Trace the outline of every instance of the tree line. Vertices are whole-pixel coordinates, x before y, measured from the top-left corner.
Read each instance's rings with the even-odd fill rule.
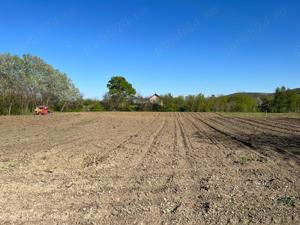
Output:
[[[191,112],[296,112],[300,112],[300,96],[297,91],[288,89],[284,87],[277,88],[273,95],[265,95],[257,97],[241,93],[228,96],[214,96],[206,97],[202,94],[183,96],[174,96],[171,94],[160,95],[157,102],[150,102],[149,99],[137,94],[136,89],[123,76],[114,76],[108,81],[107,86],[108,90],[102,100],[92,99],[84,99],[79,91],[65,73],[61,72],[45,62],[41,58],[29,55],[25,55],[21,57],[8,54],[0,54],[0,115],[21,114],[30,114],[37,105],[47,105],[52,111],[168,111]]]
[[[209,112],[268,112],[279,113],[300,112],[300,96],[298,92],[293,90],[288,89],[284,87],[281,87],[276,89],[275,93],[273,95],[269,95],[258,97],[253,97],[250,95],[241,93],[228,96],[214,96],[206,97],[202,94],[194,95],[173,97],[171,94],[161,96],[164,104],[160,110],[165,111]]]
[[[262,95],[258,97],[252,97],[252,95],[240,93],[228,96],[214,96],[206,97],[202,94],[183,96],[174,96],[170,94],[161,95],[158,102],[152,104],[148,99],[136,94],[136,90],[132,86],[124,77],[116,76],[111,78],[107,85],[108,91],[101,102],[102,110],[129,111],[168,111],[191,112],[272,112],[276,113],[291,112],[300,112],[300,96],[297,91],[288,89],[284,87],[277,88],[274,95]]]
[[[183,96],[174,97],[170,94],[164,95],[162,97],[164,103],[163,107],[163,111],[179,111],[186,112],[184,111],[191,112],[257,112],[257,103],[255,99],[245,94],[238,94],[231,96],[219,96],[221,97],[211,96],[206,98],[203,94]]]
[[[260,105],[259,104],[259,108],[261,111],[270,112],[275,112],[279,113],[290,112],[300,112],[300,97],[299,92],[295,91],[296,90],[291,90],[283,86],[284,87],[278,87],[275,92],[274,96],[270,96],[264,97],[260,100],[262,101]]]
[[[79,91],[72,82],[66,75],[45,62],[39,57],[28,55],[24,55],[21,57],[8,54],[0,54],[0,114],[26,114],[33,111],[34,108],[38,105],[47,105],[54,110],[61,111],[68,107],[68,103],[73,103],[81,99],[81,96]]]

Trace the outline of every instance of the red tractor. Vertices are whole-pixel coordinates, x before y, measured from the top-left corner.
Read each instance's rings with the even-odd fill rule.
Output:
[[[34,113],[36,115],[48,115],[50,112],[47,106],[39,106],[35,108]]]

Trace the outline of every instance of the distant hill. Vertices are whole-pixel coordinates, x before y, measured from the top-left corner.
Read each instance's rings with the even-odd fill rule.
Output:
[[[236,92],[238,93],[234,93],[226,96],[233,96],[239,94],[245,94],[250,96],[254,98],[260,98],[269,96],[273,96],[275,94],[273,93],[268,93],[252,92]],[[300,96],[300,88],[294,88],[296,89],[291,89],[289,90],[293,90],[296,91]]]
[[[300,93],[300,88],[294,88],[296,89],[291,89],[297,91],[299,95]]]

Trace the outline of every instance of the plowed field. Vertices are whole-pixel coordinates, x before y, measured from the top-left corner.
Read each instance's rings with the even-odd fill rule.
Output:
[[[22,116],[0,117],[0,224],[229,224],[300,224],[300,120],[295,118],[258,118],[233,115],[221,115],[212,113],[73,113],[55,114],[48,116]]]

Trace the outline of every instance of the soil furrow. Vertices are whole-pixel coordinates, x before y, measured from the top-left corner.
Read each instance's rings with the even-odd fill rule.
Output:
[[[282,145],[287,141],[283,139],[284,142],[278,142],[277,139],[279,138],[274,136],[273,142],[274,141],[276,142],[266,144],[266,142],[255,138],[252,135],[251,130],[248,129],[246,135],[243,131],[240,131],[237,127],[233,127],[233,126],[229,124],[226,125],[222,122],[214,120],[216,119],[210,118],[205,121],[197,116],[197,119],[204,123],[216,131],[230,138],[234,141],[238,142],[249,148],[265,155],[268,155],[268,151],[270,151],[265,147],[270,147],[275,151],[281,154],[283,154],[284,158],[289,159],[295,160],[298,163],[300,163],[299,152],[297,149],[298,144],[297,137],[293,143],[297,145],[295,149],[287,150],[285,149],[286,145]],[[267,135],[270,137],[270,134]]]
[[[230,123],[234,122],[241,123],[244,125],[253,129],[253,127],[262,131],[267,131],[265,130],[276,132],[274,133],[281,134],[285,134],[290,135],[291,133],[300,134],[300,130],[284,127],[280,127],[273,124],[269,124],[260,120],[249,119],[238,117],[226,117],[222,116],[221,118],[216,118],[217,120],[221,119],[221,121],[227,121]]]
[[[248,121],[238,118],[226,119],[214,113],[126,113],[108,112],[98,113],[54,114],[50,117],[12,117],[8,120],[1,118],[1,128],[7,128],[7,132],[1,132],[1,140],[5,141],[0,148],[0,224],[201,224],[205,225],[216,224],[299,224],[300,207],[299,203],[300,183],[300,167],[292,150],[297,148],[299,141],[289,126],[274,124],[275,128],[264,123],[271,123],[275,119],[271,118],[261,124],[253,118]],[[279,153],[283,149],[291,154]],[[40,133],[45,125],[47,132]],[[295,120],[283,120],[291,124]]]

